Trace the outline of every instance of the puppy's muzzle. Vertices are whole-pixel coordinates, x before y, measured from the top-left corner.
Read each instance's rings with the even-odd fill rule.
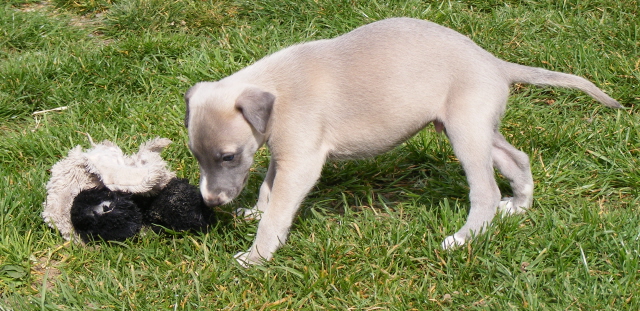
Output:
[[[226,193],[222,192],[216,194],[214,193],[204,192],[202,193],[203,199],[204,201],[207,206],[212,207],[223,205],[231,201],[231,198],[228,197]]]
[[[202,196],[204,201],[207,206],[212,207],[223,205],[228,203],[235,199],[242,190],[246,184],[248,180],[249,174],[244,174],[242,182],[238,184],[238,182],[233,180],[224,180],[228,186],[224,187],[216,186],[220,181],[214,185],[209,183],[210,179],[206,178],[201,178],[200,183],[201,183],[200,188]]]

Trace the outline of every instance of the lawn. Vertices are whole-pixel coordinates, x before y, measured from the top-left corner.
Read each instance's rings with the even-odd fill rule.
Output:
[[[640,117],[640,5],[637,0],[499,1],[464,0],[447,2],[354,0],[249,1],[201,0],[9,0],[0,6],[0,310],[504,310],[640,310]],[[530,155],[535,184],[534,206],[525,214],[496,220],[486,233],[454,251],[442,251],[439,243],[463,224],[468,212],[468,185],[446,138],[429,128],[387,154],[368,160],[328,163],[297,217],[289,242],[267,264],[244,269],[235,262],[232,255],[249,247],[258,223],[230,217],[232,208],[253,206],[269,158],[268,149],[259,150],[247,188],[234,203],[217,210],[220,221],[209,233],[147,233],[121,243],[70,244],[41,220],[50,167],[78,145],[89,149],[88,133],[95,141],[112,140],[130,154],[148,139],[160,136],[174,141],[161,155],[178,175],[198,184],[198,165],[188,150],[182,96],[197,81],[221,79],[268,54],[295,43],[337,36],[361,25],[397,15],[434,21],[461,32],[503,60],[586,76],[627,108],[615,110],[606,108],[579,91],[515,85],[501,129],[508,141]],[[498,176],[503,194],[509,195],[508,183]]]

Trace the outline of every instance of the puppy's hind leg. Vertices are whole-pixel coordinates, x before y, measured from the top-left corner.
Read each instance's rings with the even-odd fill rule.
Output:
[[[491,157],[492,143],[493,121],[489,118],[476,117],[472,119],[462,116],[457,123],[446,123],[447,134],[457,157],[461,163],[465,172],[470,189],[470,210],[466,223],[453,235],[446,238],[442,244],[445,249],[464,244],[473,234],[480,234],[489,225],[495,216],[500,199],[500,193],[495,179]]]
[[[517,149],[507,142],[505,138],[496,130],[494,133],[492,149],[492,156],[494,165],[510,182],[514,197],[504,199],[500,202],[499,209],[505,214],[515,214],[522,213],[531,206],[533,198],[533,180],[530,168],[529,156],[523,152]]]

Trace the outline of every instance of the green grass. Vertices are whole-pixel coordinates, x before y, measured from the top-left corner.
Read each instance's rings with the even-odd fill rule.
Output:
[[[640,76],[640,12],[638,1],[491,1],[469,0],[450,2],[398,1],[265,1],[59,0],[45,1],[13,0],[0,4],[0,310],[316,310],[442,310],[640,310],[640,132],[638,112]],[[298,42],[333,37],[366,23],[392,16],[406,16],[431,20],[460,31],[505,60],[586,76],[626,106],[625,110],[608,110],[577,91],[516,85],[502,127],[506,139],[530,155],[536,190],[533,208],[524,215],[500,219],[484,234],[456,251],[441,251],[440,242],[464,223],[468,209],[466,181],[446,139],[429,128],[388,154],[372,159],[328,164],[297,219],[289,241],[266,265],[243,270],[233,260],[232,255],[249,247],[257,224],[232,218],[220,210],[222,220],[211,233],[162,236],[151,233],[123,242],[84,247],[67,243],[40,219],[50,167],[76,145],[89,146],[85,132],[96,141],[111,139],[129,153],[152,136],[168,137],[175,142],[162,153],[176,174],[197,183],[199,167],[187,148],[182,95],[195,81],[220,79],[274,51]],[[253,206],[268,160],[268,151],[261,150],[248,186],[232,206]],[[32,115],[36,112],[60,107],[67,110]],[[508,183],[500,178],[500,188],[508,195]]]

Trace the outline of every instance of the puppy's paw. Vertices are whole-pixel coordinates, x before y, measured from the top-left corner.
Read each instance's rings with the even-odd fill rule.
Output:
[[[498,209],[500,212],[502,217],[503,217],[516,214],[521,214],[525,212],[525,209],[517,206],[513,203],[513,198],[511,197],[506,197],[501,200],[499,204]]]
[[[234,256],[234,257],[239,264],[244,268],[248,268],[250,264],[248,261],[248,258],[249,252],[240,252],[235,255]]]
[[[445,238],[441,245],[443,249],[447,250],[454,249],[459,246],[465,244],[466,240],[465,238],[461,238],[456,236],[456,234],[455,234]]]
[[[236,217],[240,217],[246,220],[260,220],[263,213],[256,208],[248,209],[250,208],[239,208],[235,210],[235,213]]]
[[[246,251],[248,252],[240,252],[233,256],[236,260],[242,267],[247,268],[253,265],[258,265],[262,263],[265,259],[259,256],[252,255],[250,251]]]

